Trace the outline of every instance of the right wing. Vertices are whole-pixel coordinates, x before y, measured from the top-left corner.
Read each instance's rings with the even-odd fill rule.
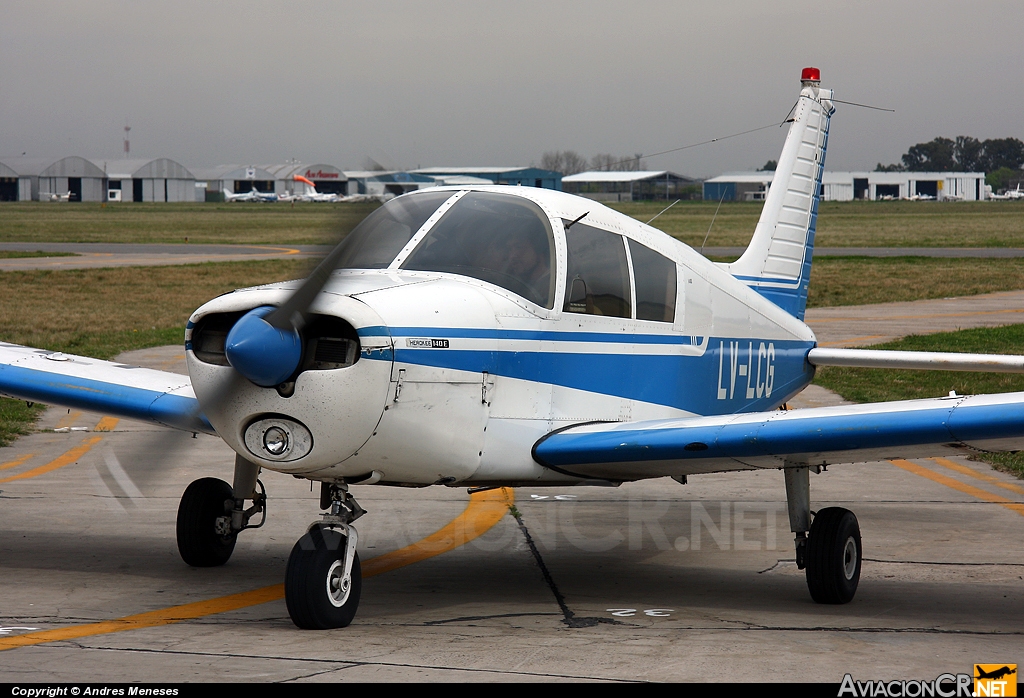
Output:
[[[144,421],[186,431],[217,434],[201,411],[188,376],[5,343],[0,343],[0,394],[23,400],[63,406]]]

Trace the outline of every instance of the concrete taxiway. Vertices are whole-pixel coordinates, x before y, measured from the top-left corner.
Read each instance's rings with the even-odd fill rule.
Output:
[[[127,266],[162,266],[214,262],[249,261],[295,257],[305,258],[321,256],[330,250],[330,246],[320,245],[271,246],[267,245],[142,244],[102,243],[12,243],[0,243],[0,251],[58,253],[69,254],[74,256],[0,258],[0,271],[14,271],[36,269],[62,270]]]
[[[303,481],[268,472],[269,518],[264,528],[241,533],[232,561],[218,569],[190,569],[178,558],[173,531],[178,498],[190,480],[208,475],[230,480],[232,454],[217,438],[170,433],[124,420],[51,408],[35,433],[0,451],[0,672],[7,681],[322,681],[429,680],[516,681],[839,681],[847,671],[859,680],[933,679],[941,673],[971,672],[973,662],[1017,662],[1024,639],[1019,623],[1024,604],[1024,483],[958,456],[834,467],[812,478],[812,507],[850,507],[861,520],[865,558],[858,597],[846,606],[818,606],[809,599],[803,574],[794,566],[782,475],[776,471],[698,476],[684,486],[665,478],[610,488],[536,488],[469,496],[465,489],[352,487],[368,514],[358,522],[365,577],[360,608],[352,627],[331,632],[298,631],[290,622],[281,594],[285,563],[294,541],[318,514],[317,494]],[[128,362],[181,371],[181,349],[173,347],[121,357]],[[907,325],[905,318],[871,307],[874,332]],[[820,391],[807,397],[823,404],[835,398]],[[861,331],[853,327],[833,335],[838,342]],[[520,520],[506,513],[513,501]]]

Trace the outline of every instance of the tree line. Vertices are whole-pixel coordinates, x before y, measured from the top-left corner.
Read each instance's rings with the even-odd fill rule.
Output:
[[[997,189],[1005,187],[1010,178],[1022,176],[1020,171],[1024,165],[1024,142],[1015,138],[988,139],[983,141],[967,136],[959,136],[955,139],[938,137],[929,142],[913,145],[901,158],[901,162],[888,165],[877,164],[876,171],[888,172],[905,171],[941,171],[986,172],[986,183]]]
[[[542,156],[539,168],[558,172],[565,176],[587,171],[641,171],[646,169],[646,163],[642,158],[642,154],[636,154],[632,156],[615,156],[605,153],[596,155],[589,159],[573,150],[547,151]]]

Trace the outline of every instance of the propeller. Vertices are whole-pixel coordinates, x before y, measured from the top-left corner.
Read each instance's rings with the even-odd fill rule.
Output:
[[[228,333],[225,345],[225,354],[232,367],[255,384],[264,387],[273,387],[284,382],[295,373],[302,358],[302,342],[299,331],[306,323],[308,311],[346,250],[345,244],[339,244],[322,260],[296,291],[289,296],[279,307],[265,306],[254,309],[238,320]]]

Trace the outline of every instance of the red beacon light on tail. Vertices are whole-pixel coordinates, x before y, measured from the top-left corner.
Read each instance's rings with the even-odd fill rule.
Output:
[[[812,67],[807,67],[802,70],[801,77],[801,82],[820,82],[820,69]]]

